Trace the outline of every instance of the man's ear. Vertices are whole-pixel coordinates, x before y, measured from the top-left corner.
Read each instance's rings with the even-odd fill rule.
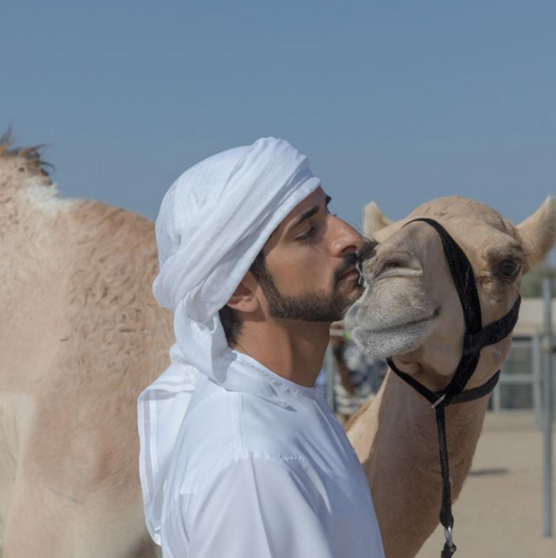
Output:
[[[259,307],[259,302],[255,294],[255,288],[257,283],[251,272],[248,272],[242,281],[238,286],[227,303],[227,306],[235,310],[246,313],[251,313],[256,311]]]

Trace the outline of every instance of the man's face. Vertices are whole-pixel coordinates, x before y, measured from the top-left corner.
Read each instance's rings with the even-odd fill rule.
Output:
[[[328,211],[330,198],[319,188],[294,208],[273,234],[265,246],[265,268],[257,274],[260,287],[265,297],[269,315],[278,318],[318,322],[331,322],[341,319],[345,311],[363,293],[358,284],[359,273],[354,269],[357,259],[356,252],[363,246],[363,239],[357,231]]]

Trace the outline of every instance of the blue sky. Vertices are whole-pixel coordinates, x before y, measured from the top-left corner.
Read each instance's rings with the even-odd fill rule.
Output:
[[[163,194],[179,174],[206,155],[268,135],[283,137],[307,154],[333,200],[331,210],[357,225],[363,205],[374,198],[391,218],[401,218],[421,202],[443,195],[462,194],[488,203],[517,223],[535,210],[548,194],[556,194],[556,4],[552,1],[401,1],[377,2],[309,0],[253,1],[60,1],[3,0],[0,12],[0,50],[3,56],[0,77],[0,130],[11,124],[18,144],[46,143],[45,158],[55,165],[54,178],[65,196],[95,198],[155,218]]]

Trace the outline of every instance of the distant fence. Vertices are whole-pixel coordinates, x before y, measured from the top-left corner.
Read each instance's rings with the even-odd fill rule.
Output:
[[[493,393],[489,407],[492,412],[511,411],[532,411],[539,426],[541,425],[542,409],[543,376],[542,371],[542,336],[538,334],[531,337],[514,337],[511,350],[502,368],[500,380]],[[556,389],[556,381],[553,376],[554,387]]]

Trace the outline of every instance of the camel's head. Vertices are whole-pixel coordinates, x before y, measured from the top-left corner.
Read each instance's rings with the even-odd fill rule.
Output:
[[[41,160],[38,147],[34,147],[19,149],[11,148],[10,134],[6,133],[0,140],[0,202],[5,203],[13,199],[18,193],[30,186],[44,187],[53,185],[45,168],[46,164]]]
[[[373,202],[366,207],[364,225],[365,235],[379,242],[374,256],[363,263],[363,274],[367,285],[363,295],[347,314],[346,323],[356,341],[371,357],[392,357],[406,371],[416,376],[426,375],[428,379],[423,381],[433,389],[443,389],[447,378],[452,375],[461,357],[465,328],[462,308],[438,233],[429,225],[423,222],[406,223],[418,217],[426,217],[438,221],[464,250],[474,270],[482,309],[483,326],[498,320],[508,312],[518,297],[523,274],[543,260],[554,244],[556,235],[556,200],[548,198],[534,214],[517,227],[485,204],[458,196],[436,199],[421,206],[401,221],[390,222]],[[489,350],[496,361],[493,366],[501,364],[509,349],[511,341],[508,337]]]

